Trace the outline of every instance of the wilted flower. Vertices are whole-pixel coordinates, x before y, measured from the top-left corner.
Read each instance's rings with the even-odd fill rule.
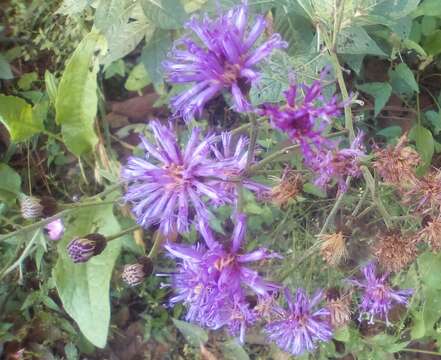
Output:
[[[395,147],[389,146],[385,149],[378,149],[374,151],[375,160],[374,160],[373,165],[382,178],[384,182],[401,187],[411,184],[415,179],[415,168],[421,163],[421,159],[418,153],[411,147],[407,145],[408,140],[406,135],[403,135]]]
[[[172,274],[172,286],[177,295],[170,300],[172,304],[183,302],[188,309],[185,320],[198,323],[203,326],[213,329],[217,329],[223,326],[227,326],[232,334],[240,337],[243,342],[246,327],[254,322],[257,318],[256,312],[251,308],[247,298],[247,290],[251,290],[256,294],[263,296],[278,289],[277,285],[266,281],[255,271],[247,267],[248,263],[279,257],[263,248],[258,249],[249,253],[242,253],[241,249],[245,234],[245,216],[239,213],[232,237],[230,247],[226,248],[217,241],[209,227],[201,220],[199,224],[199,230],[204,239],[207,246],[202,245],[188,246],[171,243],[166,244],[165,247],[171,255],[181,260],[178,266],[176,273]]]
[[[349,282],[358,287],[363,289],[362,302],[360,305],[360,310],[359,321],[366,317],[372,325],[374,322],[374,318],[378,316],[380,319],[384,319],[389,326],[388,314],[395,304],[402,304],[407,305],[408,299],[413,293],[413,289],[393,290],[387,283],[388,272],[379,277],[376,274],[375,264],[370,263],[362,269],[366,281],[362,282],[357,280],[349,280]]]
[[[250,107],[246,94],[246,88],[260,76],[255,66],[271,54],[274,49],[287,47],[287,43],[281,40],[280,34],[273,34],[270,39],[255,49],[253,47],[265,28],[266,22],[263,16],[257,17],[256,22],[250,29],[248,25],[248,8],[246,4],[242,4],[226,13],[215,20],[210,19],[206,16],[200,20],[193,18],[187,23],[186,27],[194,32],[199,39],[196,43],[190,36],[185,36],[176,42],[168,60],[164,64],[167,78],[171,83],[186,84],[191,84],[190,88],[172,99],[171,104],[174,111],[188,121],[201,114],[206,103],[217,96],[225,90],[231,92],[235,109],[240,112],[248,111]]]
[[[132,264],[128,264],[124,266],[123,271],[121,275],[122,280],[128,285],[133,287],[139,285],[143,282],[145,278],[151,274],[153,270],[153,264],[150,258],[146,257],[142,257],[144,258],[139,259],[137,263]]]
[[[281,207],[286,206],[291,199],[295,199],[300,193],[302,190],[303,181],[301,175],[295,172],[288,169],[285,169],[281,179],[277,185],[272,188],[269,197],[275,204]]]
[[[216,159],[224,165],[219,170],[224,178],[235,178],[247,189],[254,192],[259,196],[268,193],[270,189],[268,186],[262,184],[247,178],[239,178],[243,175],[246,168],[248,155],[247,147],[248,141],[245,137],[239,137],[237,143],[233,147],[233,137],[231,132],[225,132],[221,134],[221,142],[218,144],[212,144],[211,149]],[[236,183],[227,181],[220,184],[220,185],[230,197],[232,203],[234,201],[238,198]]]
[[[416,259],[417,253],[416,242],[414,236],[406,236],[398,232],[391,232],[387,233],[377,235],[377,240],[373,248],[373,252],[379,263],[385,271],[398,272]]]
[[[433,171],[421,178],[414,179],[409,190],[404,193],[404,203],[416,211],[421,212],[424,214],[431,213],[439,214],[441,207],[441,172],[437,171]]]
[[[48,236],[51,240],[56,241],[62,238],[65,229],[64,226],[62,219],[56,219],[45,226],[44,229]]]
[[[138,224],[146,228],[153,224],[160,223],[159,230],[166,235],[176,231],[180,233],[188,231],[191,209],[193,208],[198,218],[208,220],[211,215],[203,199],[205,197],[216,203],[221,203],[229,198],[218,181],[214,181],[222,176],[223,163],[209,157],[210,148],[215,136],[211,136],[199,141],[200,130],[195,127],[192,131],[190,137],[184,150],[181,150],[175,135],[170,128],[153,120],[150,125],[155,137],[156,147],[144,138],[142,138],[142,144],[146,152],[145,158],[131,157],[122,172],[122,178],[129,184],[124,199],[133,204],[132,212],[136,215]]]
[[[351,318],[351,311],[350,307],[351,303],[351,293],[340,295],[339,290],[333,291],[331,290],[326,292],[326,307],[330,314],[330,322],[334,329],[337,329],[346,325],[350,322]]]
[[[348,254],[345,237],[341,231],[336,233],[328,234],[322,234],[319,239],[323,241],[320,248],[320,252],[324,260],[331,266],[337,266],[341,260],[346,258]]]
[[[322,341],[326,342],[331,340],[333,333],[328,318],[330,314],[326,308],[322,308],[318,310],[313,310],[323,298],[323,293],[318,290],[310,300],[303,289],[298,289],[294,299],[289,290],[285,288],[285,298],[289,308],[276,308],[273,310],[279,314],[279,319],[270,322],[263,328],[269,340],[275,342],[281,349],[294,355],[300,355],[306,351],[310,352],[314,350],[318,342]]]
[[[34,219],[42,217],[47,217],[51,216],[55,214],[57,210],[57,204],[55,199],[51,197],[47,196],[40,197],[30,196],[25,195],[20,198],[20,204],[22,217],[26,219]]]
[[[91,257],[96,256],[102,253],[105,248],[107,243],[105,237],[100,234],[95,233],[93,234],[89,234],[83,237],[79,237],[72,240],[67,246],[67,253],[74,263],[78,263],[87,262]]]
[[[433,218],[429,217],[429,218],[425,223],[423,228],[418,232],[417,237],[418,240],[426,242],[430,246],[433,251],[437,252],[441,251],[441,217]]]
[[[359,178],[362,174],[360,166],[360,162],[365,155],[362,141],[363,137],[363,133],[361,131],[354,140],[349,148],[329,150],[321,153],[318,153],[316,157],[312,159],[310,165],[312,169],[317,175],[315,182],[317,186],[324,188],[333,180],[337,182],[340,191],[344,192],[347,190],[346,177]]]
[[[338,101],[336,95],[327,101],[322,94],[322,80],[326,71],[322,71],[321,80],[317,80],[309,87],[305,85],[301,86],[305,94],[303,99],[298,99],[298,84],[292,84],[288,90],[284,93],[287,103],[283,106],[268,104],[264,104],[258,112],[263,116],[268,116],[273,127],[282,131],[286,132],[291,139],[299,143],[303,154],[305,158],[306,163],[313,161],[317,153],[323,151],[334,148],[335,144],[326,139],[323,135],[324,130],[329,124],[332,118],[340,115],[344,107],[344,103]]]

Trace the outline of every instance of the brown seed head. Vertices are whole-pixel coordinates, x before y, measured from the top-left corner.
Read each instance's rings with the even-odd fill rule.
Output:
[[[323,242],[321,246],[320,251],[321,255],[326,263],[327,263],[331,266],[337,266],[341,260],[347,258],[348,254],[345,237],[342,232],[340,232],[329,234],[324,234],[319,237]]]
[[[441,209],[441,172],[433,171],[419,179],[415,179],[412,188],[405,192],[403,199],[404,204],[410,206],[416,210],[425,214],[433,212],[439,213]]]
[[[285,170],[283,175],[281,179],[277,185],[273,187],[271,191],[269,196],[271,200],[275,204],[280,207],[285,207],[291,199],[295,198],[300,194],[302,187],[303,183],[301,175],[290,170]]]
[[[397,272],[404,268],[408,265],[415,259],[417,255],[416,240],[415,236],[405,236],[398,232],[392,232],[388,233],[380,234],[377,237],[377,241],[373,247],[373,253],[377,258],[380,265],[387,271]]]
[[[418,240],[427,243],[431,247],[432,251],[437,252],[441,251],[441,217],[433,219],[428,219],[423,229],[418,232]]]
[[[332,297],[326,297],[327,302],[326,307],[330,313],[330,321],[335,330],[336,329],[342,327],[346,325],[350,322],[351,318],[351,311],[350,307],[352,296],[351,292],[346,294]]]

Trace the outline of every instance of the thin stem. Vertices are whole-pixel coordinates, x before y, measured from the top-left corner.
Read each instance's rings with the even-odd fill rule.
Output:
[[[106,237],[106,241],[109,242],[113,240],[117,239],[125,235],[133,232],[134,231],[139,229],[141,227],[138,225],[134,225],[113,235]]]
[[[441,356],[441,352],[437,352],[425,350],[410,348],[406,348],[399,351],[404,352],[412,352],[426,354],[430,355]]]
[[[162,243],[165,238],[159,231],[156,231],[154,235],[154,242],[148,256],[150,259],[155,258],[158,253],[161,247]]]
[[[250,135],[250,139],[247,156],[247,160],[245,168],[246,173],[249,169],[251,165],[252,161],[254,157],[255,149],[256,144],[258,135],[258,124],[256,120],[255,114],[251,114],[250,118],[251,126]]]

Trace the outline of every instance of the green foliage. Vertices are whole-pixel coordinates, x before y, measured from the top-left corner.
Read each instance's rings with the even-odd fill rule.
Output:
[[[96,32],[92,32],[84,38],[68,62],[58,87],[55,107],[56,109],[56,121],[61,126],[64,141],[69,150],[78,156],[93,149],[98,140],[94,130],[95,117],[97,110],[97,83],[96,78],[99,66],[99,57],[105,50],[106,46],[106,42],[103,36]]]
[[[389,99],[392,92],[392,86],[388,83],[379,83],[368,83],[357,85],[358,89],[374,97],[375,105],[374,116],[376,117],[380,112],[386,104]]]
[[[21,179],[19,175],[16,171],[6,164],[0,162],[0,201],[9,203],[15,200],[18,196],[20,192],[21,184]]]
[[[174,324],[179,330],[185,338],[190,345],[197,347],[204,344],[208,341],[208,335],[206,331],[198,326],[187,322],[176,319],[172,319]]]
[[[0,94],[0,120],[6,127],[13,141],[20,142],[28,139],[32,136],[44,130],[42,118],[34,115],[32,106],[22,99],[14,96],[7,96]]]
[[[53,273],[57,289],[65,310],[76,322],[87,339],[96,346],[102,348],[106,345],[110,319],[110,310],[109,287],[113,268],[120,251],[121,245],[120,240],[115,240],[107,244],[106,249],[98,256],[83,264],[74,264],[67,254],[66,246],[72,238],[96,232],[106,235],[114,234],[121,229],[113,213],[113,205],[104,205],[96,208],[87,208],[78,210],[69,220],[76,226],[69,227],[63,239],[58,246],[59,257]]]
[[[131,70],[131,71],[125,83],[125,88],[130,91],[137,91],[143,89],[143,88],[151,83],[151,81],[147,72],[143,64],[141,63],[137,65]]]
[[[2,54],[0,54],[0,79],[12,79],[13,77],[13,75],[10,66],[8,62]]]
[[[177,29],[181,28],[185,21],[187,17],[187,15],[180,1],[178,0],[141,0],[141,4],[146,17],[147,17],[158,27],[162,29],[169,30]]]

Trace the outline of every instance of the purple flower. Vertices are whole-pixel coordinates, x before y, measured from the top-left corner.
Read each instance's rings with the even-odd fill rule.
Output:
[[[368,319],[370,324],[374,324],[374,317],[377,316],[385,320],[387,325],[389,325],[388,314],[389,312],[395,304],[402,304],[407,305],[408,299],[413,293],[413,289],[393,290],[386,282],[389,273],[386,273],[379,277],[377,277],[374,263],[370,263],[362,269],[365,278],[365,282],[361,282],[356,280],[349,280],[349,282],[364,290],[362,301],[360,305],[360,321],[364,316]]]
[[[282,131],[286,132],[289,137],[300,144],[306,163],[314,159],[316,153],[326,149],[334,148],[335,144],[326,139],[322,133],[329,124],[332,118],[340,115],[344,104],[338,101],[335,95],[330,100],[326,100],[322,94],[322,81],[326,71],[322,71],[321,80],[317,80],[309,87],[303,84],[301,87],[305,95],[302,100],[299,100],[297,95],[299,85],[293,83],[290,87],[284,94],[286,99],[286,105],[282,106],[271,104],[265,104],[257,112],[263,116],[268,116],[273,127]]]
[[[235,110],[241,112],[248,111],[250,107],[245,91],[249,84],[257,80],[259,75],[255,67],[258,63],[269,56],[274,49],[287,47],[286,42],[282,41],[279,34],[273,34],[270,39],[254,49],[253,46],[265,29],[266,22],[263,16],[257,17],[256,22],[252,27],[248,29],[248,6],[244,3],[214,20],[206,16],[200,20],[193,18],[185,25],[199,37],[196,43],[190,36],[183,37],[175,43],[170,55],[170,60],[164,62],[167,78],[172,83],[191,85],[188,89],[172,99],[171,105],[175,113],[183,117],[187,122],[196,116],[200,116],[206,103],[220,94],[224,90],[231,91]]]
[[[145,158],[131,157],[122,172],[122,178],[129,184],[124,199],[133,204],[132,210],[136,217],[139,224],[146,228],[153,224],[159,223],[161,232],[166,235],[175,231],[182,232],[188,231],[191,208],[193,208],[198,218],[208,220],[211,215],[203,198],[207,198],[217,203],[221,203],[228,198],[220,186],[218,181],[213,181],[213,178],[218,178],[222,175],[219,169],[223,166],[221,162],[215,161],[209,157],[210,147],[214,140],[214,136],[210,136],[200,141],[200,130],[196,128],[192,130],[190,137],[184,150],[180,149],[177,139],[171,128],[163,125],[156,121],[152,121],[150,125],[155,138],[156,146],[152,144],[144,138],[141,139],[146,153]]]
[[[93,233],[80,238],[80,237],[71,240],[67,247],[67,251],[68,255],[74,263],[80,263],[87,262],[91,257],[96,256],[102,253],[107,245],[106,239],[102,234]]]
[[[61,239],[64,233],[65,228],[62,219],[58,219],[51,222],[44,227],[44,229],[48,236],[51,240],[56,241]]]
[[[362,138],[363,140],[363,134],[361,131],[354,140],[349,148],[337,150],[338,149],[327,150],[317,154],[311,161],[309,165],[317,175],[315,182],[315,184],[323,188],[327,186],[332,180],[336,180],[340,191],[344,192],[347,190],[346,179],[349,176],[355,178],[360,177],[362,173],[360,167],[360,159],[366,155],[363,148]]]
[[[243,174],[246,167],[248,154],[247,147],[248,139],[240,136],[234,147],[233,142],[233,135],[229,132],[225,132],[221,134],[221,140],[220,144],[213,144],[211,147],[213,153],[216,159],[224,164],[221,170],[224,176],[225,177],[234,178],[238,178]],[[271,190],[270,187],[246,178],[241,180],[242,185],[249,190],[254,192],[258,195],[261,195]],[[234,182],[223,182],[221,185],[225,191],[229,195],[232,202],[238,198],[237,187]]]
[[[247,295],[250,290],[258,295],[263,296],[278,289],[278,285],[269,282],[260,277],[257,271],[250,269],[247,265],[252,262],[273,258],[278,256],[263,248],[244,254],[241,249],[245,236],[245,218],[244,214],[239,214],[230,245],[227,249],[215,239],[211,230],[203,221],[199,221],[199,230],[207,245],[189,246],[169,243],[164,246],[174,258],[181,260],[177,267],[177,271],[173,274],[171,284],[176,294],[171,300],[172,305],[182,301],[187,308],[186,320],[198,323],[202,326],[214,329],[226,326],[233,335],[238,336],[243,342],[246,328],[257,320],[257,312],[253,310],[247,300]]]
[[[333,334],[331,326],[328,320],[330,313],[325,307],[315,311],[314,307],[319,304],[323,297],[323,293],[320,291],[316,292],[312,299],[309,299],[303,289],[297,289],[294,300],[289,290],[285,288],[285,298],[287,302],[288,308],[275,307],[276,320],[272,321],[265,326],[264,330],[269,340],[275,342],[281,349],[294,355],[300,355],[306,351],[311,352],[316,348],[316,344],[320,341],[326,342],[331,340]]]

